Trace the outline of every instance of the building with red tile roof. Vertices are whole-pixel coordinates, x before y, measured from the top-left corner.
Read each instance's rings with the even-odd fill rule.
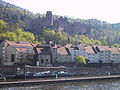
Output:
[[[57,49],[57,55],[56,62],[72,62],[71,57],[71,55],[68,49],[69,48],[67,48],[63,46],[58,48]]]
[[[120,48],[110,48],[110,52],[111,52],[109,59],[110,57],[110,62],[116,63],[120,63]]]
[[[93,46],[88,45],[84,47],[85,51],[85,56],[84,54],[85,58],[90,62],[88,63],[97,63],[98,61],[98,57],[99,57],[97,53],[95,51]]]
[[[109,46],[96,46],[95,49],[97,53],[99,56],[99,61],[102,61],[104,63],[109,63],[110,61],[110,57],[109,59],[111,51],[110,50]]]
[[[75,57],[80,56],[84,56],[88,61],[89,59],[89,63],[99,63],[100,59],[102,62],[103,63],[112,63],[110,62],[116,63],[120,63],[120,59],[119,61],[120,55],[120,48],[111,48],[108,46],[104,46],[90,45],[82,44],[76,45],[68,44],[65,46],[58,45],[51,43],[53,44],[30,44],[29,42],[21,41],[16,42],[12,41],[5,40],[1,40],[0,43],[0,64],[8,65],[12,65],[19,62],[22,62],[22,60],[28,60],[28,57],[31,60],[36,62],[37,61],[39,62],[39,66],[45,66],[53,64],[59,62],[76,62]]]
[[[40,44],[36,46],[37,56],[38,59],[37,62],[38,65],[36,66],[47,66],[52,64],[52,56],[51,45],[47,44]]]
[[[3,64],[6,65],[13,65],[14,63],[18,63],[22,61],[24,58],[24,60],[28,60],[29,58],[29,60],[34,59],[34,53],[35,55],[33,48],[33,47],[30,43],[23,41],[16,42],[12,41],[5,40],[3,43],[4,50],[4,54],[2,55],[4,55],[3,60]]]
[[[92,47],[93,46],[86,46],[88,47],[84,47],[86,52],[86,53],[91,54],[95,54],[95,52]]]

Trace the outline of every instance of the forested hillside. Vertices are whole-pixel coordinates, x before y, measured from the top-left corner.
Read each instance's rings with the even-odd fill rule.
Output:
[[[34,40],[38,40],[43,42],[45,43],[51,40],[54,40],[55,43],[61,44],[74,43],[72,44],[83,42],[81,43],[94,44],[112,45],[116,46],[117,45],[119,47],[117,44],[120,44],[120,23],[112,24],[102,21],[95,19],[90,19],[86,20],[82,19],[75,19],[67,17],[56,15],[52,15],[52,12],[48,11],[46,15],[38,14],[33,14],[33,13],[29,11],[11,4],[7,3],[3,1],[0,1],[0,32],[1,34],[0,39],[8,38],[8,37],[4,35],[7,31],[10,32],[16,33],[16,30],[19,30],[20,27],[23,31],[28,31],[34,33]],[[49,36],[49,40],[48,38],[45,38]],[[84,39],[88,41],[81,40]],[[13,40],[15,39],[10,39],[10,38],[8,39]],[[50,29],[51,31],[49,31]],[[52,32],[52,35],[51,33]]]

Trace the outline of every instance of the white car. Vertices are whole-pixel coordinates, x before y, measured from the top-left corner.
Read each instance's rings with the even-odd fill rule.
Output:
[[[6,77],[4,75],[0,73],[0,81],[6,81]]]

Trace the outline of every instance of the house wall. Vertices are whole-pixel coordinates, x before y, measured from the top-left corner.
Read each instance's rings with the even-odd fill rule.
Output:
[[[120,63],[120,54],[112,54],[111,53],[110,58],[111,63],[113,60],[113,63]]]
[[[99,62],[98,58],[98,54],[88,54],[84,57],[89,60],[89,63],[98,63]]]
[[[104,62],[102,63],[110,63],[111,62],[110,59],[111,52],[109,51],[100,51],[99,56],[100,54],[100,60]]]
[[[56,63],[57,53],[57,48],[51,48],[52,58],[52,63]]]
[[[80,50],[78,46],[73,46],[78,48],[78,50],[75,50],[71,48],[72,49],[69,49],[71,55],[71,59],[73,63],[74,62],[76,61],[75,58],[75,57],[83,55],[82,54],[81,48]]]
[[[71,60],[71,55],[59,55],[58,53],[56,61],[59,62],[73,62],[72,58]]]
[[[4,61],[4,57],[5,49],[3,41],[1,44],[0,42],[0,63],[1,65]]]
[[[50,63],[51,58],[50,55],[40,55],[39,53],[38,58],[40,67],[41,66],[46,66],[52,63]]]
[[[34,51],[31,49],[33,48],[31,48],[26,51],[27,50],[23,51],[17,51],[15,47],[12,46],[5,43],[1,46],[4,47],[2,53],[4,50],[4,54],[1,55],[5,56],[3,58],[3,62],[2,60],[3,64],[3,65],[7,65],[10,66],[15,64],[13,63],[20,63],[21,61],[19,60],[24,59],[26,60],[27,58],[32,59],[34,59]],[[12,61],[12,54],[14,58],[14,61]],[[28,57],[26,56],[29,55]]]
[[[16,60],[16,51],[14,47],[13,49],[13,47],[9,45],[9,46],[6,47],[5,58],[4,66],[5,65],[9,65],[7,66],[13,65]],[[12,61],[12,55],[14,55],[14,61]]]
[[[34,60],[34,53],[32,49],[28,49],[27,51],[16,51],[16,59],[15,63],[21,63],[21,62],[25,63],[26,61],[27,65],[30,61],[30,60]]]
[[[84,56],[86,60],[87,58],[89,61],[89,63],[95,63],[96,61],[96,55],[94,54],[90,54],[85,51],[85,49],[80,49],[82,48],[78,47],[79,49],[79,56]]]

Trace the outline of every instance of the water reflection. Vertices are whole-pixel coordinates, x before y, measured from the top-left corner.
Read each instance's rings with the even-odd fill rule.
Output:
[[[67,83],[52,84],[46,85],[48,84],[44,85],[31,86],[23,87],[18,87],[4,88],[0,88],[0,90],[120,90],[120,80],[102,80],[100,81],[86,81],[88,82],[84,81],[86,82],[81,82]]]

